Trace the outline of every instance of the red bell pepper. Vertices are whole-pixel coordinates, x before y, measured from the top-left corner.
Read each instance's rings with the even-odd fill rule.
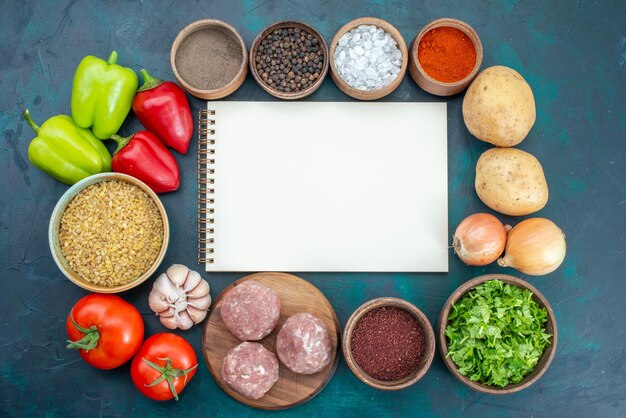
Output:
[[[115,134],[110,138],[117,142],[118,146],[112,157],[111,166],[113,171],[130,175],[144,182],[156,193],[162,193],[177,190],[179,186],[180,178],[178,166],[171,152],[151,132],[143,130],[129,137],[121,137]]]
[[[174,149],[183,155],[187,152],[193,132],[193,120],[188,100],[183,90],[175,83],[154,78],[143,68],[141,72],[145,82],[138,90],[134,98],[132,106],[134,112],[143,125],[151,132],[155,134],[165,145]]]

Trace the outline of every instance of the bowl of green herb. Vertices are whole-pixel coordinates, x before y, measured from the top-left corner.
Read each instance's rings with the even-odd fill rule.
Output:
[[[447,367],[457,379],[470,388],[487,394],[505,394],[517,392],[530,386],[542,376],[548,368],[555,354],[558,338],[555,316],[546,298],[534,287],[522,279],[507,275],[494,274],[477,277],[463,284],[448,299],[439,317],[438,336],[440,352]]]

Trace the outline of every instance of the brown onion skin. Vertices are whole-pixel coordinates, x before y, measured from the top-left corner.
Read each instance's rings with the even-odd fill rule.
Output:
[[[458,226],[455,232],[453,240],[454,253],[466,264],[470,266],[485,266],[495,261],[503,253],[506,243],[507,231],[504,225],[495,216],[485,213],[476,213],[465,218]]]
[[[564,232],[551,220],[544,218],[529,218],[516,225],[509,231],[504,255],[497,262],[502,267],[511,267],[525,274],[536,276],[546,275],[556,270],[562,263],[566,255],[566,241]]]

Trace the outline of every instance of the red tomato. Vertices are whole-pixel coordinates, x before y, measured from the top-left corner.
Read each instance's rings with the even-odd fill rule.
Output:
[[[78,348],[81,356],[86,362],[98,369],[110,369],[118,367],[130,360],[140,347],[144,336],[144,324],[140,313],[136,308],[118,296],[105,294],[90,294],[79,300],[72,309],[66,321],[66,328],[69,339],[67,348]]]
[[[146,396],[154,400],[169,400],[173,398],[178,399],[178,395],[196,373],[197,365],[197,359],[193,348],[186,340],[179,336],[171,333],[159,333],[147,339],[131,363],[131,377],[136,387]]]

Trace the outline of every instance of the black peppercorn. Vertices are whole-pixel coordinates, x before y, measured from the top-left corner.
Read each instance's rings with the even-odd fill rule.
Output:
[[[308,89],[320,78],[325,58],[321,43],[319,38],[305,30],[300,28],[284,28],[274,30],[261,41],[254,58],[256,64],[255,67],[263,83],[281,92],[296,92]]]

